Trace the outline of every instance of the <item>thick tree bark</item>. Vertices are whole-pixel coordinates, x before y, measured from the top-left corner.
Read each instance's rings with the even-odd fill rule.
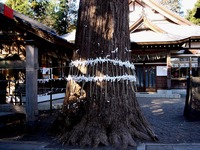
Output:
[[[131,56],[131,52],[129,49],[129,28],[128,13],[129,9],[128,4],[128,0],[81,0],[80,3],[78,23],[76,39],[76,44],[78,48],[74,55],[74,59],[71,65],[70,75],[67,87],[62,116],[60,116],[62,132],[60,136],[60,140],[68,144],[87,146],[87,145],[96,147],[100,144],[126,147],[129,146],[135,146],[137,139],[155,140],[156,137],[149,124],[142,114],[135,95],[135,77],[134,66],[129,61]]]

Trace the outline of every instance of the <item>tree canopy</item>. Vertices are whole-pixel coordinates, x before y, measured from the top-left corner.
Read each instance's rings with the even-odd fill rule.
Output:
[[[8,0],[4,3],[13,9],[38,21],[39,22],[44,24],[56,30],[57,33],[61,35],[69,32],[73,29],[74,29],[76,25],[77,13],[76,0],[70,0],[72,1],[66,0],[18,0]]]
[[[183,13],[181,10],[181,0],[159,0],[162,5],[163,5],[170,10],[180,15],[184,14]]]
[[[28,15],[30,11],[30,7],[31,7],[29,3],[29,0],[7,0],[6,2],[6,6],[7,5],[13,9],[19,12],[25,14],[23,15]]]
[[[200,18],[195,18],[194,16],[197,10],[197,8],[200,8],[200,0],[198,0],[195,4],[194,8],[188,11],[187,16],[186,14],[186,19],[193,23],[197,25],[200,25]]]
[[[75,29],[77,14],[76,5],[76,1],[71,1],[69,4],[68,0],[60,0],[60,1],[56,8],[57,11],[54,12],[54,17],[55,21],[54,28],[59,33],[57,34],[61,34],[72,31],[74,29]]]

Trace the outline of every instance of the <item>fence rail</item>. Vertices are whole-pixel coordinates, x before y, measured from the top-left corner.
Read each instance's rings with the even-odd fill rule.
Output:
[[[0,87],[4,87],[1,85],[5,85],[6,83],[6,87],[0,89],[0,93],[1,97],[0,100],[9,103],[18,104],[23,105],[25,103],[25,99],[24,97],[29,93],[26,93],[26,83],[20,83],[16,80],[0,80]],[[63,78],[59,78],[57,79],[38,79],[38,95],[41,96],[50,95],[52,94],[65,93],[67,81]],[[50,102],[50,99],[49,100]]]

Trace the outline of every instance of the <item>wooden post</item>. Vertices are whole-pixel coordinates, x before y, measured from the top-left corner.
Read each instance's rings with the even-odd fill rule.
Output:
[[[143,91],[146,92],[147,91],[146,88],[146,69],[145,62],[143,62]]]
[[[38,48],[33,45],[33,44],[28,42],[26,46],[26,108],[27,120],[27,124],[31,126],[34,126],[38,116],[38,112],[37,95],[37,82],[38,70],[37,72],[38,64]]]
[[[167,88],[170,89],[171,89],[171,54],[169,50],[168,49],[167,56]]]
[[[50,115],[52,115],[52,64],[51,62],[50,71]]]
[[[200,77],[200,57],[198,57],[198,77]]]
[[[189,57],[189,77],[192,77],[192,59],[193,58]]]

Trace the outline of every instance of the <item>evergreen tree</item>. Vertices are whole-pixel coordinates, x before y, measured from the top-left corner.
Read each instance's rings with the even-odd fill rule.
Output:
[[[59,34],[64,34],[69,32],[76,28],[75,26],[76,26],[77,11],[76,6],[76,0],[68,2],[70,1],[66,0],[60,0],[60,2],[59,2],[57,7],[57,11],[54,16],[56,18],[54,18],[56,23],[54,24],[54,28],[58,33]]]
[[[56,4],[56,0],[39,0],[41,1],[36,0],[32,0],[31,4],[33,12],[32,10],[32,12],[31,17],[36,20],[48,26],[49,27],[53,28],[55,23],[54,15],[55,13]]]
[[[70,4],[67,0],[20,0],[7,0],[5,5],[7,5],[13,9],[38,21],[54,29],[55,29],[58,34],[64,34],[69,32],[73,29],[76,28],[76,21],[77,13],[76,4],[76,0],[70,0]]]
[[[47,8],[49,4],[48,5],[48,0],[36,1],[38,0],[32,0],[31,3],[31,7],[33,11],[32,12],[31,16],[33,19],[37,19],[36,20],[41,22],[46,16],[46,8]]]
[[[188,10],[186,17],[186,19],[193,23],[197,25],[200,25],[200,18],[195,18],[194,16],[197,10],[197,8],[200,8],[200,0],[198,0],[195,4],[194,8],[190,10]]]
[[[159,0],[162,5],[163,5],[170,10],[180,15],[184,14],[183,13],[181,10],[181,0]]]
[[[25,15],[29,15],[30,11],[31,11],[31,7],[29,1],[30,0],[6,0],[5,4],[14,10],[16,10],[16,11]]]
[[[73,0],[72,2],[71,0],[69,7],[70,5],[68,13],[68,18],[70,25],[69,23],[68,31],[70,31],[76,28],[77,19],[78,15],[78,9],[76,5],[77,4],[77,0]]]

